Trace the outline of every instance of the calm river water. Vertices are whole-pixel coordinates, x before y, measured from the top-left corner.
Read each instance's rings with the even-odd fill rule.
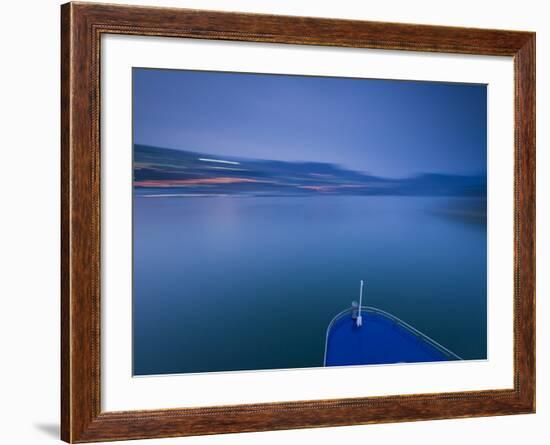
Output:
[[[437,212],[442,208],[448,208],[449,198],[368,196],[270,197],[173,197],[149,198],[135,196],[134,205],[134,375],[196,372],[308,367],[322,367],[326,327],[332,318],[358,298],[359,279],[366,280],[364,304],[384,309],[407,322],[465,359],[486,358],[486,226],[484,221],[459,217],[460,212]]]

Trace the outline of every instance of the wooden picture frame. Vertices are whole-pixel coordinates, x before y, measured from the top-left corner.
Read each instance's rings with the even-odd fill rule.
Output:
[[[61,438],[71,443],[315,427],[528,413],[535,412],[535,33],[525,32],[295,17],[84,3],[66,3],[61,8],[61,150],[62,243],[61,248]],[[514,389],[340,399],[127,412],[102,412],[100,401],[100,304],[100,86],[100,39],[103,34],[118,34],[312,45],[507,56],[514,57],[515,92],[514,337]]]

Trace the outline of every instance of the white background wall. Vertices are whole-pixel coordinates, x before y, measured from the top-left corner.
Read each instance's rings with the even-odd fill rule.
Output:
[[[59,390],[59,0],[6,1],[2,6],[0,88],[0,295],[4,304],[0,312],[0,426],[0,442],[8,444],[39,444],[56,441],[58,436]],[[523,442],[534,444],[548,443],[550,432],[550,370],[548,341],[550,337],[550,304],[544,299],[550,293],[550,232],[546,227],[549,222],[550,200],[547,194],[550,187],[550,176],[544,169],[550,165],[548,149],[550,134],[550,86],[548,82],[550,63],[550,14],[544,1],[529,0],[471,1],[451,2],[424,0],[386,0],[381,2],[301,0],[183,0],[134,0],[129,3],[181,7],[433,24],[529,30],[537,32],[537,136],[538,192],[537,219],[538,295],[537,414],[494,418],[453,420],[203,437],[195,438],[153,440],[146,443],[204,444],[220,445],[239,444],[277,444],[282,442],[341,443],[361,442],[366,443],[458,444],[490,442],[504,444]]]

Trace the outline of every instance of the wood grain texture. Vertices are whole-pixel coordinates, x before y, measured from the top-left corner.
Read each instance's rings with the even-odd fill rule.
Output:
[[[535,34],[524,32],[293,17],[83,3],[68,3],[61,7],[61,121],[61,199],[62,203],[61,234],[61,437],[68,442],[83,442],[329,426],[448,418],[531,413],[535,411]],[[309,401],[203,408],[188,408],[152,411],[101,412],[100,389],[100,138],[100,38],[103,33],[264,42],[490,55],[513,56],[515,69],[515,155],[514,389],[504,390]]]

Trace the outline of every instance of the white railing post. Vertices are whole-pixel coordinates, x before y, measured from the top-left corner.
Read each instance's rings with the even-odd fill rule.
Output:
[[[362,320],[361,309],[362,305],[363,287],[363,280],[361,280],[360,283],[360,293],[359,304],[358,315],[356,319],[356,326],[358,327],[362,326]]]

